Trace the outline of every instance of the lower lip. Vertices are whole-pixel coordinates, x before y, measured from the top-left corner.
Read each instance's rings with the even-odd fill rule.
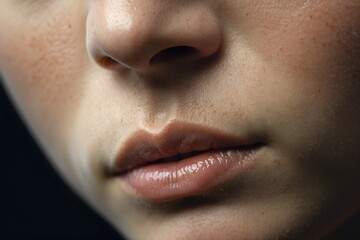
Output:
[[[158,202],[169,201],[202,194],[209,192],[239,176],[251,166],[259,150],[259,146],[235,149],[215,150],[207,152],[175,162],[162,163],[142,166],[124,174],[120,175],[126,191],[135,197],[154,202]]]

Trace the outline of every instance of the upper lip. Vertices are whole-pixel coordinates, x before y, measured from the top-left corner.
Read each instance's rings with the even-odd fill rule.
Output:
[[[254,138],[248,137],[235,136],[214,128],[205,127],[201,125],[187,123],[171,122],[163,128],[157,133],[152,133],[145,130],[138,130],[127,138],[122,146],[115,156],[115,160],[110,168],[111,173],[116,174],[122,174],[144,165],[161,159],[172,158],[180,154],[187,154],[193,152],[200,152],[217,149],[244,148],[260,144]]]

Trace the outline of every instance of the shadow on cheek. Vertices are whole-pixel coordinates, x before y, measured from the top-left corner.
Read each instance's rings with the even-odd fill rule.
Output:
[[[27,239],[97,239],[121,240],[122,239],[115,230],[114,230],[76,196],[64,183],[50,165],[26,128],[10,102],[8,97],[0,83],[0,131],[1,161],[2,175],[6,182],[2,191],[1,205],[4,207],[2,211],[1,218],[4,223],[0,236],[1,239],[12,239],[16,240]]]

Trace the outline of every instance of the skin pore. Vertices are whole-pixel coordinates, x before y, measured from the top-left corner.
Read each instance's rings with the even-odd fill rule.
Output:
[[[0,72],[3,77],[3,84],[10,93],[25,121],[59,172],[80,196],[129,239],[320,239],[330,235],[347,219],[358,214],[360,207],[360,69],[360,2],[356,0],[259,0],[198,0],[194,1],[146,0],[58,1],[44,0],[2,0],[0,4],[0,33],[0,57]],[[106,170],[129,137],[139,130],[158,134],[173,122],[208,127],[233,136],[255,139],[265,144],[261,152],[247,171],[210,192],[169,201],[152,202],[129,193],[118,178],[107,174]]]

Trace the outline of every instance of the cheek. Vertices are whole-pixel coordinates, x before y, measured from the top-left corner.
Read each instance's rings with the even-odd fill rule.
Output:
[[[285,94],[283,101],[287,103],[296,101],[308,104],[309,100],[319,105],[338,105],[345,101],[359,101],[357,94],[360,88],[360,4],[339,3],[324,1],[316,1],[313,5],[290,14],[280,15],[265,27],[249,35],[249,43],[251,47],[267,66],[267,71],[273,75],[264,81],[263,88],[267,89],[279,98]]]
[[[320,1],[318,3],[303,9],[284,19],[279,19],[278,27],[274,26],[263,31],[265,34],[264,40],[267,44],[262,45],[267,47],[261,49],[263,58],[274,64],[276,68],[284,70],[294,74],[297,78],[306,79],[305,83],[308,84],[312,81],[317,82],[335,87],[353,82],[359,77],[360,61],[360,4],[344,4],[325,1]]]
[[[261,80],[256,87],[257,91],[262,93],[256,101],[257,107],[252,110],[255,115],[259,115],[272,120],[271,125],[275,135],[294,146],[303,144],[307,148],[310,140],[323,140],[329,136],[329,132],[346,136],[358,136],[352,129],[359,128],[358,123],[360,119],[360,100],[359,96],[360,88],[360,4],[348,4],[338,1],[317,1],[318,5],[300,10],[293,14],[276,15],[266,26],[247,32],[249,47],[265,67],[264,73],[258,75]],[[266,21],[267,15],[262,21]],[[253,21],[259,23],[258,19]]]
[[[1,36],[0,49],[0,61],[1,71],[4,76],[6,84],[20,109],[24,114],[30,126],[42,134],[54,132],[61,133],[75,107],[81,93],[81,89],[85,82],[81,81],[87,59],[86,52],[83,48],[85,39],[84,27],[85,23],[79,20],[79,4],[73,4],[72,8],[59,5],[50,8],[47,14],[43,13],[30,17],[24,13],[25,15],[3,12],[0,18],[0,32],[7,33]],[[6,21],[6,19],[13,19],[13,21]]]

